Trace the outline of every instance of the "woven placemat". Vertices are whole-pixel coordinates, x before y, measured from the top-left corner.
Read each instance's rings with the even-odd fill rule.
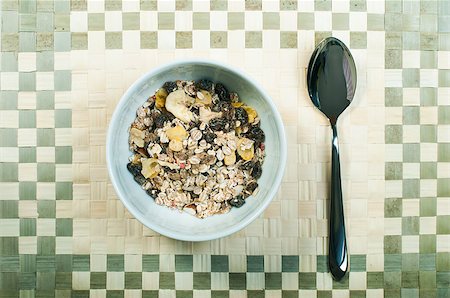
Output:
[[[445,1],[264,1],[137,1],[77,1],[3,0],[1,5],[0,144],[0,297],[13,297],[289,297],[450,297],[450,3]],[[211,58],[236,66],[261,83],[275,101],[284,121],[288,142],[288,163],[280,191],[265,213],[243,230],[223,239],[197,243],[174,241],[145,228],[130,215],[118,199],[108,178],[105,160],[105,140],[109,119],[121,95],[140,75],[156,66],[178,59],[193,57]],[[341,283],[333,281],[327,269],[328,202],[331,130],[326,120],[311,104],[305,86],[306,67],[315,44],[331,34],[349,45],[357,64],[358,84],[354,102],[339,121],[343,186],[351,272]]]

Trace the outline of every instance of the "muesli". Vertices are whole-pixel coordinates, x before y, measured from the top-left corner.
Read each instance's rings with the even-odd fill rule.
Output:
[[[133,154],[130,158],[127,168],[133,175],[136,182],[159,204],[183,211],[200,218],[229,212],[232,207],[240,207],[245,203],[245,199],[258,191],[257,179],[261,177],[265,151],[265,135],[260,126],[260,119],[255,109],[241,102],[237,93],[231,92],[221,83],[214,83],[208,80],[191,81],[180,80],[173,82],[167,82],[137,110],[136,117],[130,128],[129,147]]]

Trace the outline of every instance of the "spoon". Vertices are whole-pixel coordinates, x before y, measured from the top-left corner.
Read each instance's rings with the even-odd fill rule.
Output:
[[[309,63],[307,75],[307,83],[309,95],[314,105],[329,119],[333,133],[332,142],[331,200],[330,207],[329,230],[329,265],[330,271],[334,279],[339,280],[344,277],[348,269],[348,256],[345,232],[339,154],[337,130],[337,121],[339,116],[350,104],[354,96],[356,87],[356,69],[354,60],[349,50],[344,43],[333,37],[328,37],[319,43],[312,55]]]

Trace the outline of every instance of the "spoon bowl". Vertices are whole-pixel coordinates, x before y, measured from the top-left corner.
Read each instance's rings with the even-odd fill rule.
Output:
[[[348,107],[353,99],[355,92],[357,79],[355,62],[349,50],[342,41],[333,37],[328,37],[319,43],[312,55],[309,64],[307,74],[307,83],[309,96],[314,105],[329,119],[332,129],[333,134],[332,141],[332,166],[330,211],[329,226],[329,266],[332,276],[337,280],[343,279],[348,270],[348,256],[345,231],[339,155],[338,139],[337,132],[337,121],[342,112]]]

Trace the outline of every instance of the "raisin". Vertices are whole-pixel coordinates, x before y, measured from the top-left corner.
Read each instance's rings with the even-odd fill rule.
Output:
[[[265,135],[263,131],[260,127],[256,126],[252,126],[248,132],[246,134],[248,137],[258,143],[261,143],[265,141]]]
[[[242,108],[240,107],[235,109],[235,116],[236,120],[240,121],[241,125],[244,125],[248,123],[248,115],[246,111]]]
[[[206,79],[204,79],[197,81],[195,84],[196,88],[199,89],[205,90],[211,92],[212,92],[213,87],[213,83],[210,81]]]
[[[226,102],[219,102],[220,107],[220,111],[222,112],[223,117],[231,122],[234,122],[234,109],[231,104],[232,103]]]
[[[162,87],[163,88],[168,92],[166,93],[170,93],[173,92],[176,88],[177,90],[177,83],[172,81],[168,81],[167,83],[166,81]]]
[[[207,132],[203,134],[203,137],[206,142],[212,144],[215,138],[216,138],[216,134],[212,132]]]
[[[127,168],[130,173],[134,176],[141,174],[142,166],[141,164],[135,164],[130,162],[130,163],[127,164]]]
[[[253,167],[251,171],[251,175],[256,179],[260,178],[262,174],[262,168],[260,162],[256,162]]]
[[[139,164],[134,164],[130,162],[130,163],[127,164],[127,168],[129,171],[133,176],[135,181],[141,185],[142,185],[146,182],[146,178],[141,174],[142,166]]]
[[[169,121],[173,121],[176,117],[171,113],[164,108],[162,111],[163,114],[167,117]]]
[[[229,204],[232,206],[239,208],[245,204],[245,201],[242,195],[238,195],[240,196],[235,197],[230,200],[229,199]]]
[[[241,169],[250,171],[254,166],[254,163],[250,161],[246,162],[241,165]]]
[[[225,118],[214,118],[216,119],[212,119],[209,123],[210,128],[215,131],[223,131],[228,123]]]
[[[250,194],[252,194],[254,191],[258,186],[259,185],[255,182],[252,182],[250,183],[246,186],[245,191],[246,192]]]
[[[140,173],[139,174],[134,176],[134,180],[139,184],[142,185],[146,182],[146,178]]]
[[[221,101],[231,102],[229,101],[231,101],[229,92],[223,84],[219,83],[218,82],[215,86],[215,92],[218,96]]]
[[[161,114],[157,116],[155,120],[155,125],[157,128],[161,128],[164,127],[165,122],[169,120],[166,114]]]

